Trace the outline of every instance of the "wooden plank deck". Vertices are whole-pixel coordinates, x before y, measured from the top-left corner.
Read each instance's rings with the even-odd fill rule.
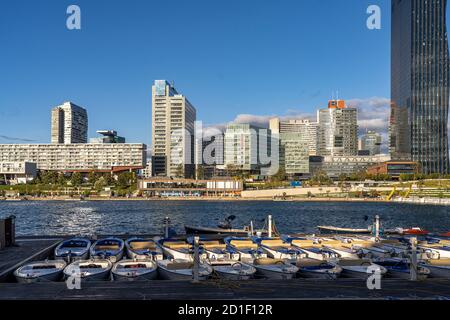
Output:
[[[82,290],[68,290],[64,282],[54,283],[40,283],[28,284],[6,283],[0,284],[0,300],[100,300],[175,300],[179,299],[198,300],[230,299],[234,300],[259,299],[266,300],[289,299],[387,299],[391,300],[404,299],[429,299],[450,300],[450,280],[437,280],[431,279],[420,282],[413,282],[405,280],[382,280],[382,290],[367,290],[365,281],[353,279],[341,279],[336,281],[295,279],[282,281],[276,280],[256,280],[239,282],[209,281],[197,284],[187,281],[168,281],[160,280],[140,282],[102,282],[82,283]]]
[[[53,238],[51,239],[22,239],[16,240],[16,246],[6,248],[0,251],[0,282],[9,280],[12,272],[16,268],[27,261],[44,259],[48,257],[52,250],[61,239]]]

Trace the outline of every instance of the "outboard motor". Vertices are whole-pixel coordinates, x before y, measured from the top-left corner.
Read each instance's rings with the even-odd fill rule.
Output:
[[[224,221],[223,221],[218,224],[218,228],[223,229],[232,229],[232,221],[236,219],[236,216],[232,215],[230,215],[230,216],[224,219]]]

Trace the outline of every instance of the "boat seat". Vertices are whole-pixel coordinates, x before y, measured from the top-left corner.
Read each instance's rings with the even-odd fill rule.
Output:
[[[309,240],[293,240],[292,243],[293,245],[301,247],[321,247],[321,244],[315,244],[313,241]]]
[[[209,244],[205,245],[206,244],[202,245],[205,249],[212,249],[216,248],[221,249],[226,249],[226,245],[224,244]]]
[[[153,242],[131,242],[130,244],[130,248],[133,249],[154,249],[156,248],[156,244]]]
[[[261,243],[262,245],[269,246],[284,246],[286,245],[282,240],[278,239],[276,240],[262,240]]]
[[[174,270],[189,269],[193,268],[193,263],[187,262],[184,262],[180,263],[168,263],[167,265],[167,269],[170,270]]]
[[[189,249],[190,247],[190,245],[185,243],[173,243],[169,244],[165,244],[163,245],[171,249]]]
[[[117,245],[98,245],[94,248],[97,250],[118,250],[120,247]]]
[[[231,241],[230,243],[231,245],[236,247],[237,248],[252,248],[256,249],[257,247],[257,245],[251,241]]]
[[[208,246],[225,245],[219,241],[202,241],[200,244],[204,246]]]
[[[427,264],[434,266],[450,266],[450,259],[432,259],[427,261]]]
[[[284,260],[280,259],[262,258],[258,259],[255,259],[254,262],[255,265],[271,265],[285,263]]]

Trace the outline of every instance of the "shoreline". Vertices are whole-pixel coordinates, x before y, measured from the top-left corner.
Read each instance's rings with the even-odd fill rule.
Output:
[[[176,197],[170,198],[99,198],[101,197],[81,199],[61,197],[49,198],[31,198],[25,197],[25,199],[0,199],[0,202],[42,201],[80,202],[99,201],[149,201],[147,202],[156,201],[160,202],[167,201],[211,201],[244,202],[262,201],[279,202],[355,202],[359,203],[363,202],[378,203],[392,203],[394,202],[383,199],[376,199],[344,198],[308,198],[288,199],[284,200],[269,198],[249,198],[217,197],[186,197],[180,198]]]

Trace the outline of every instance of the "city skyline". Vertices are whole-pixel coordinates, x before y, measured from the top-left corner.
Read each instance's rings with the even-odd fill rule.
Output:
[[[131,142],[142,142],[151,147],[151,85],[155,79],[172,80],[197,108],[199,118],[209,125],[225,125],[230,122],[268,123],[271,118],[309,118],[339,91],[339,97],[347,100],[349,105],[361,108],[360,130],[377,129],[386,133],[389,104],[389,43],[390,9],[388,1],[375,1],[383,11],[382,30],[369,31],[366,26],[368,1],[324,1],[319,4],[305,1],[286,1],[292,8],[291,19],[287,23],[280,13],[287,14],[274,3],[248,4],[236,1],[226,5],[200,2],[189,8],[182,3],[173,14],[178,17],[183,9],[195,14],[195,7],[203,5],[212,15],[182,26],[178,23],[164,27],[192,49],[192,53],[171,51],[174,45],[170,45],[165,55],[155,52],[152,45],[136,41],[139,36],[153,36],[167,44],[153,28],[160,21],[147,3],[137,1],[136,8],[116,6],[108,7],[110,18],[120,19],[121,26],[113,25],[103,17],[101,5],[78,0],[82,13],[82,31],[68,31],[64,26],[66,4],[40,4],[47,10],[37,10],[32,2],[27,7],[11,4],[3,14],[8,13],[1,21],[10,25],[8,37],[0,32],[0,37],[8,47],[0,63],[5,75],[0,82],[5,91],[0,98],[0,116],[6,120],[0,134],[14,139],[0,138],[0,143],[19,143],[26,140],[45,142],[51,140],[47,129],[50,124],[48,110],[64,101],[69,100],[86,108],[90,116],[89,137],[93,137],[97,129],[116,128]],[[42,24],[39,36],[29,33],[26,28],[43,17],[47,22]],[[71,45],[62,58],[56,52],[56,47]],[[202,23],[215,20],[211,30],[202,29]],[[126,44],[130,51],[116,50],[118,44]],[[252,8],[256,15],[248,21],[246,13]],[[331,23],[330,19],[337,14],[341,19],[338,24]],[[15,55],[22,65],[7,63]],[[314,38],[304,30],[315,28]],[[199,43],[206,37],[211,40],[209,45]],[[228,47],[240,48],[238,52],[223,49]],[[116,36],[111,36],[106,27],[111,27]],[[19,89],[27,91],[27,95],[18,94]],[[27,80],[20,76],[27,69]],[[10,16],[16,16],[16,23],[10,21]],[[138,11],[147,12],[148,19]],[[119,9],[127,10],[122,17]],[[331,55],[328,47],[336,48]],[[160,9],[168,9],[164,3]]]

